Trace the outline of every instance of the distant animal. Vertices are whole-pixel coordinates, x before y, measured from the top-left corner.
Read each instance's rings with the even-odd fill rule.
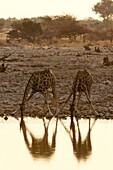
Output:
[[[95,52],[100,53],[101,51],[99,47],[95,47]]]
[[[91,51],[91,47],[90,49],[89,45],[85,45],[83,46],[85,49],[85,51]]]
[[[55,77],[53,73],[50,69],[45,69],[42,71],[33,72],[26,86],[23,98],[22,103],[20,107],[21,112],[21,116],[23,119],[23,110],[25,109],[25,105],[29,100],[30,99],[32,98],[34,94],[38,92],[42,94],[45,98],[45,100],[43,110],[44,112],[44,109],[45,105],[46,105],[49,111],[49,114],[52,114],[49,106],[48,99],[48,90],[51,88],[52,89],[53,99],[52,103],[55,107],[57,103],[56,86]]]
[[[5,72],[8,66],[8,63],[6,66],[3,62],[0,67],[0,72]]]
[[[113,65],[113,61],[109,61],[109,60],[108,56],[107,56],[103,58],[103,65],[108,66]]]

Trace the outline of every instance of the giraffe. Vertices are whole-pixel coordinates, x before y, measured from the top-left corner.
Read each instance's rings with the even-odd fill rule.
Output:
[[[89,109],[91,113],[91,106],[97,116],[98,114],[94,108],[94,107],[91,100],[90,96],[91,92],[91,88],[93,81],[91,74],[89,73],[87,69],[83,69],[85,70],[79,70],[76,75],[73,82],[72,88],[70,94],[60,110],[61,111],[66,104],[67,104],[71,97],[72,95],[73,97],[72,102],[70,106],[70,110],[73,110],[74,110],[76,98],[77,92],[79,93],[78,99],[77,108],[79,107],[80,97],[81,99],[82,92],[84,92],[86,96],[90,106],[90,109]],[[73,111],[71,112],[73,115]]]
[[[52,114],[49,106],[47,96],[48,98],[48,91],[51,87],[53,96],[52,103],[55,107],[57,104],[56,86],[55,77],[53,73],[50,69],[43,69],[45,70],[34,72],[33,72],[26,86],[22,102],[20,106],[21,113],[21,117],[23,120],[23,110],[25,110],[25,103],[29,101],[29,99],[31,99],[35,93],[39,92],[40,93],[45,97],[45,100],[43,110],[44,110],[45,105],[46,105],[48,109],[50,114]]]

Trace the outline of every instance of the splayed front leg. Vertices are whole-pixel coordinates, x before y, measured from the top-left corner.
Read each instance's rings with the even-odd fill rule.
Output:
[[[45,114],[45,107],[46,105],[49,113],[48,115],[46,112],[46,117],[53,117],[53,114],[50,108],[48,101],[48,90],[46,90],[44,94],[45,99],[44,104],[43,111]]]
[[[86,90],[86,96],[88,100],[89,104],[89,112],[91,115],[91,108],[92,108],[95,114],[95,116],[98,116],[99,115],[97,111],[95,109],[90,98],[90,96]]]

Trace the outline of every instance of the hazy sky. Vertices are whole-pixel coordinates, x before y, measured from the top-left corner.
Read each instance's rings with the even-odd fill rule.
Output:
[[[93,5],[102,0],[2,0],[0,4],[0,18],[7,18],[11,17],[22,18],[28,17],[28,18],[40,16],[50,15],[57,15],[68,14],[73,15],[79,19],[83,19],[89,17],[98,18],[98,15],[95,15],[95,14],[92,10]]]

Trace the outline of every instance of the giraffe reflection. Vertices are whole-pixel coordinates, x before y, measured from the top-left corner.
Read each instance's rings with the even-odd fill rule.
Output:
[[[57,129],[58,119],[56,119],[56,124],[55,129],[53,133],[51,145],[48,140],[48,130],[50,122],[50,121],[49,119],[47,126],[45,120],[43,117],[44,133],[44,134],[42,138],[35,137],[33,134],[27,127],[24,120],[22,119],[20,123],[20,127],[22,130],[24,138],[25,143],[30,153],[34,159],[42,158],[45,159],[50,159],[53,154],[54,154],[56,146],[56,139]],[[29,134],[31,138],[31,140],[29,140],[28,135]]]
[[[76,119],[77,126],[77,130],[76,132],[75,125],[74,121],[71,122],[70,127],[70,131],[66,128],[64,124],[62,123],[67,133],[68,133],[72,143],[74,155],[75,155],[78,161],[83,160],[87,160],[90,156],[92,152],[91,136],[91,132],[94,125],[96,121],[95,119],[93,123],[91,127],[91,121],[89,118],[89,125],[87,134],[85,138],[86,139],[82,139],[82,137],[81,133],[78,119]]]
[[[89,118],[89,125],[87,134],[84,140],[82,140],[82,137],[79,124],[79,122],[77,119],[78,136],[78,141],[76,138],[76,134],[74,120],[71,126],[72,132],[72,137],[71,139],[73,147],[73,150],[78,160],[84,160],[89,159],[87,158],[91,155],[92,151],[91,136],[91,131],[95,122],[95,120],[92,126],[91,127],[90,123],[91,125],[90,120]]]

